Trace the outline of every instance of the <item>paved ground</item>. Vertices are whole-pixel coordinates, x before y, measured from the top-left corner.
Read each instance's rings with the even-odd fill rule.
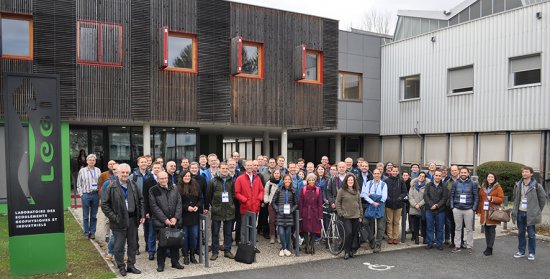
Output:
[[[197,277],[193,278],[332,278],[462,278],[548,278],[548,266],[550,262],[550,243],[542,241],[537,241],[537,261],[529,261],[525,258],[516,259],[511,256],[516,252],[517,238],[510,236],[500,236],[496,241],[494,255],[486,258],[482,253],[485,247],[484,239],[475,240],[473,255],[468,255],[465,250],[453,255],[448,248],[442,251],[419,248],[406,249],[397,251],[389,251],[384,253],[363,255],[346,261],[342,259],[333,259],[297,264],[281,267],[275,267],[235,272],[227,272],[219,274]]]
[[[318,245],[316,255],[302,255],[298,257],[278,257],[279,244],[271,244],[261,236],[259,239],[258,247],[261,253],[257,255],[257,262],[250,265],[243,264],[224,258],[221,252],[218,260],[211,262],[211,266],[207,268],[202,265],[198,264],[186,266],[184,270],[182,271],[169,268],[169,260],[167,259],[167,267],[163,273],[156,273],[156,261],[149,261],[147,258],[147,253],[143,251],[144,247],[142,226],[139,231],[140,238],[141,255],[137,256],[137,260],[136,267],[143,272],[141,275],[129,275],[128,278],[173,278],[223,273],[225,272],[247,270],[272,267],[275,266],[285,266],[295,264],[304,264],[310,262],[315,262],[315,265],[322,265],[321,260],[329,260],[334,259],[335,262],[343,263],[340,259],[343,255],[336,257],[332,255]],[[94,243],[103,257],[106,252],[106,246],[104,242],[105,233],[103,227],[105,220],[103,213],[99,209],[98,218],[98,226]],[[376,256],[384,255],[390,251],[414,248],[419,247],[410,241],[410,235],[406,235],[409,239],[406,243],[397,245],[383,245],[383,253]],[[82,216],[82,209],[71,210],[79,222],[81,222]],[[359,255],[372,254],[371,250],[367,250],[364,245],[359,251]],[[484,238],[477,226],[474,236],[476,238]],[[114,268],[114,264],[108,261],[109,267]],[[500,228],[496,230],[500,236],[502,233]],[[232,252],[235,253],[236,248],[234,246]],[[475,224],[478,225],[479,221]]]

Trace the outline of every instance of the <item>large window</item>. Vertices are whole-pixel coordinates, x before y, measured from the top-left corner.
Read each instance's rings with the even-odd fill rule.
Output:
[[[414,75],[416,76],[402,77],[400,81],[401,85],[401,96],[402,100],[419,99],[420,97],[420,75]]]
[[[474,73],[473,66],[468,66],[464,67],[450,69],[448,71],[448,94],[469,93],[473,93],[474,87]]]
[[[180,33],[173,32],[169,32],[168,36],[167,51],[167,58],[168,62],[167,69],[172,70],[194,72],[198,71],[197,70],[197,50],[196,37],[195,35]]]
[[[535,84],[540,84],[541,80],[541,57],[539,53],[535,55],[526,56],[520,57],[510,58],[510,75],[509,82],[511,87],[516,86],[528,85]]]
[[[82,64],[86,64],[112,66],[122,66],[122,25],[95,22],[79,21],[77,28],[78,62]]]
[[[338,78],[339,76],[338,85],[338,95],[340,99],[345,100],[353,100],[360,101],[362,97],[362,75],[360,74],[354,73],[340,72]]]
[[[9,15],[1,14],[1,34],[2,52],[1,54],[2,58],[6,58],[28,60],[33,60],[33,26],[31,17],[18,15]]]

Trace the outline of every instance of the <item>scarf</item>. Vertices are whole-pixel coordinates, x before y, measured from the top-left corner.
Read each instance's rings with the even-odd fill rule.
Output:
[[[425,186],[426,182],[426,180],[425,180],[420,184],[419,185],[418,181],[419,180],[415,181],[415,185],[414,186],[417,191],[418,191],[423,187]]]

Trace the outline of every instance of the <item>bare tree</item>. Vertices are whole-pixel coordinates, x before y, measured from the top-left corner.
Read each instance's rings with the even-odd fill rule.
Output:
[[[391,30],[392,22],[392,18],[391,14],[387,11],[383,12],[374,9],[365,13],[363,20],[362,29],[367,31],[384,34],[390,34]]]

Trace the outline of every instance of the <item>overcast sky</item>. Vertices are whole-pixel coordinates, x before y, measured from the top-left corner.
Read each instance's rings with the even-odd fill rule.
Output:
[[[373,9],[383,13],[389,13],[395,22],[397,10],[449,10],[464,0],[230,0],[232,1],[279,9],[313,15],[339,20],[339,28],[345,30],[349,30],[350,26],[357,28],[361,28],[363,23],[364,14]],[[395,29],[392,26],[391,30]]]

